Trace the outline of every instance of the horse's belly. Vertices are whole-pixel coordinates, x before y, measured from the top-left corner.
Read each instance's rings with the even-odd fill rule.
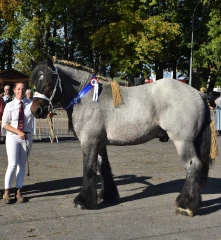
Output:
[[[127,126],[117,127],[110,129],[109,130],[107,133],[107,137],[108,141],[111,145],[134,145],[144,143],[156,137],[161,135],[159,131],[159,129],[155,128],[146,129],[138,126],[134,126],[134,125],[130,127]]]

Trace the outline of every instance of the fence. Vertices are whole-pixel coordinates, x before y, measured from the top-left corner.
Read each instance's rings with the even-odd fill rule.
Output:
[[[52,123],[53,133],[51,131],[49,120],[49,118],[45,119],[34,119],[34,131],[33,135],[35,138],[36,139],[41,139],[46,137],[50,139],[51,143],[52,142],[53,134],[54,133],[56,141],[57,141],[58,144],[58,139],[59,137],[70,136],[68,129],[68,120],[66,111],[62,109],[56,109],[55,113],[56,113],[52,119]],[[2,131],[1,136],[4,137],[5,135],[5,131],[3,128]]]
[[[66,111],[62,109],[56,109],[54,117],[52,119],[52,123],[53,133],[51,131],[50,125],[49,118],[45,119],[35,119],[35,123],[34,132],[35,138],[42,139],[42,137],[49,137],[51,142],[52,140],[53,134],[54,133],[57,142],[58,144],[58,138],[64,136],[68,136],[70,135],[68,129],[68,120]]]

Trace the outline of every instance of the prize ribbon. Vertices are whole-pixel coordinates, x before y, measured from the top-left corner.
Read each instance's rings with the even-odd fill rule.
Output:
[[[82,99],[89,90],[94,87],[93,100],[94,101],[98,101],[98,95],[99,85],[97,79],[96,80],[96,75],[93,75],[92,79],[90,81],[90,83],[88,83],[75,97],[63,108],[66,110],[77,103],[81,99]]]

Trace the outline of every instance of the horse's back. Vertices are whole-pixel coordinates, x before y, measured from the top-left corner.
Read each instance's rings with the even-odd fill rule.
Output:
[[[111,118],[107,118],[107,134],[112,143],[118,142],[121,144],[134,144],[144,142],[157,137],[165,136],[167,132],[171,139],[190,139],[194,140],[201,128],[204,119],[205,111],[205,104],[197,90],[185,84],[172,79],[162,79],[150,84],[127,88],[122,88],[123,103],[119,108],[111,110]]]

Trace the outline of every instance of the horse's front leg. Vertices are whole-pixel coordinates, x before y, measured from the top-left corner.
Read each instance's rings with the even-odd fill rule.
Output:
[[[106,202],[112,202],[116,201],[119,197],[119,193],[118,192],[117,187],[113,179],[111,168],[108,158],[107,152],[106,145],[104,146],[99,148],[98,165],[98,169],[100,173],[102,183],[100,193],[99,191],[98,198],[98,202],[101,202],[102,200]]]
[[[97,149],[97,143],[87,142],[82,144],[83,158],[83,185],[80,194],[75,197],[74,202],[76,208],[85,209],[97,209],[97,200],[96,181],[97,161],[97,154],[98,156]]]

